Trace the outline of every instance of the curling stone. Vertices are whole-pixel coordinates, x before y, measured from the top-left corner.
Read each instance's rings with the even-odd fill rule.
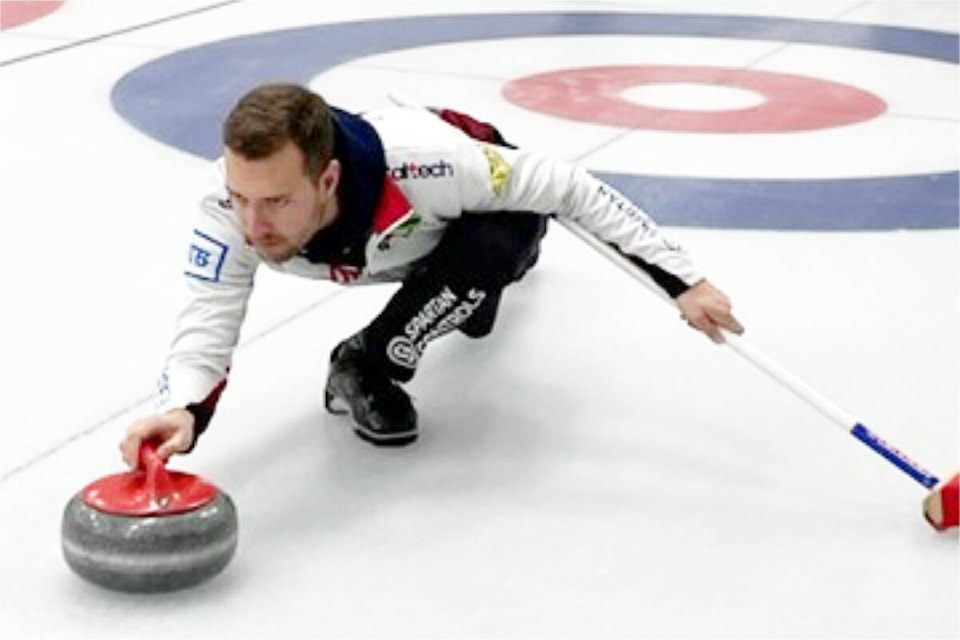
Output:
[[[63,514],[61,537],[63,554],[69,567],[81,577],[106,588],[123,592],[144,593],[172,591],[199,584],[217,574],[229,563],[237,547],[238,525],[236,509],[229,496],[210,483],[194,475],[167,470],[153,443],[145,443],[140,449],[139,469],[100,478],[87,486],[69,500]]]

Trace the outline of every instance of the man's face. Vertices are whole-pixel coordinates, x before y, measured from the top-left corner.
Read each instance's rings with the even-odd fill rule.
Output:
[[[226,186],[233,206],[240,219],[247,241],[253,245],[260,256],[268,261],[281,262],[294,257],[299,250],[316,232],[330,224],[335,213],[335,206],[331,206],[339,176],[339,164],[333,159],[314,182],[304,171],[304,156],[293,142],[288,142],[280,150],[265,158],[251,161],[225,147]]]

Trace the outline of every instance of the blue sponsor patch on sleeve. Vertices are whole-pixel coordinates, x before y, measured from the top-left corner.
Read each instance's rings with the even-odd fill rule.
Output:
[[[229,247],[224,243],[213,238],[195,229],[189,249],[188,264],[184,274],[205,281],[216,282],[220,280],[221,272]]]
[[[171,394],[171,390],[168,371],[164,371],[157,381],[157,396],[162,401],[168,399]]]

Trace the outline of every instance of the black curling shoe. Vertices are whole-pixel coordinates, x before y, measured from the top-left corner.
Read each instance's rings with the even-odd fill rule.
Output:
[[[357,334],[337,346],[332,352],[325,394],[326,409],[335,414],[350,414],[354,422],[354,431],[361,439],[379,446],[406,446],[417,440],[417,414],[408,394],[382,371],[371,364],[365,353],[362,334]]]

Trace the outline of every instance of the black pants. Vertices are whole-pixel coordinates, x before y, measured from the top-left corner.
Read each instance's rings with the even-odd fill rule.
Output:
[[[492,331],[503,288],[521,278],[538,258],[540,241],[546,231],[548,217],[539,214],[505,212],[466,214],[449,225],[442,240],[431,254],[418,263],[382,311],[363,331],[366,356],[395,380],[406,381],[412,378],[421,355],[430,341],[456,329],[471,337],[483,337]]]

